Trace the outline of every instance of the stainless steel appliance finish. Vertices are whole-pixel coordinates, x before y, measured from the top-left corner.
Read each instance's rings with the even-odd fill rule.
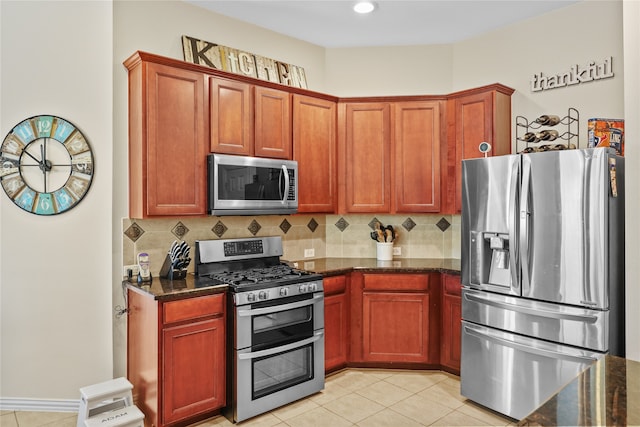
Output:
[[[209,154],[208,159],[208,210],[211,215],[253,215],[292,214],[297,212],[298,206],[298,165],[296,161],[288,160],[226,155],[220,154]]]
[[[324,389],[324,297],[322,276],[293,268],[279,260],[283,252],[281,237],[255,238],[196,241],[196,264],[197,286],[212,283],[228,283],[232,298],[229,297],[227,339],[229,351],[228,364],[227,405],[224,413],[232,422],[239,422]]]
[[[624,356],[624,159],[605,148],[512,155],[463,161],[462,260],[462,338],[461,393],[470,399],[513,418],[523,418],[590,363],[606,353]]]

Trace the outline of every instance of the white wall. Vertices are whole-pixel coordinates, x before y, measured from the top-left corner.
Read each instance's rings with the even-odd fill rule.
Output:
[[[453,73],[455,89],[459,90],[491,83],[497,81],[517,90],[512,97],[512,112],[514,117],[520,115],[531,121],[542,114],[566,115],[569,107],[575,107],[580,115],[580,148],[587,148],[587,119],[595,117],[624,118],[624,77],[622,35],[622,1],[609,1],[583,1],[561,9],[455,45]],[[530,91],[530,82],[533,75],[542,71],[545,75],[560,74],[569,71],[572,65],[584,66],[592,61],[600,63],[611,55],[613,59],[614,78],[606,79],[538,92]],[[516,134],[514,125],[511,133]],[[602,30],[595,30],[596,26]]]
[[[410,95],[429,94],[438,95],[452,92],[452,63],[453,45],[434,45],[430,46],[412,46],[326,49],[326,78],[328,93],[341,97]]]
[[[29,399],[37,399],[42,407],[48,399],[79,399],[79,387],[112,378],[111,230],[112,158],[112,7],[110,2],[42,1],[27,2],[2,0],[0,4],[1,72],[0,131],[3,137],[23,119],[40,114],[58,115],[71,121],[84,133],[93,149],[95,158],[95,176],[89,192],[80,204],[68,212],[55,216],[38,216],[27,213],[13,204],[4,193],[0,195],[0,304],[1,338],[0,387],[3,404],[29,405]]]

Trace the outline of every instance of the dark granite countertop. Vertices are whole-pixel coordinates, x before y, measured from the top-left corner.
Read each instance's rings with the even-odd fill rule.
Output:
[[[404,258],[391,261],[379,261],[374,258],[321,258],[289,262],[298,268],[327,276],[331,276],[348,273],[352,271],[360,271],[406,273],[442,272],[453,274],[460,274],[460,259],[410,259]],[[204,286],[198,281],[193,273],[189,273],[184,280],[168,280],[154,276],[151,285],[142,285],[135,282],[124,281],[123,284],[133,290],[147,294],[157,300],[166,301],[190,297],[202,296],[226,291],[227,285]]]
[[[460,259],[421,259],[401,258],[390,261],[380,261],[373,258],[320,258],[318,259],[298,260],[289,262],[298,268],[328,276],[344,274],[354,271],[388,272],[399,273],[441,272],[460,275]]]
[[[147,294],[157,300],[166,301],[213,294],[227,291],[228,286],[226,284],[209,286],[200,286],[193,273],[188,273],[185,279],[179,280],[169,280],[154,276],[150,286],[145,284],[139,284],[136,282],[123,281],[123,285],[135,291]]]
[[[640,426],[640,362],[630,360],[614,356],[606,356],[594,363],[547,401],[540,407],[518,423],[519,426]]]

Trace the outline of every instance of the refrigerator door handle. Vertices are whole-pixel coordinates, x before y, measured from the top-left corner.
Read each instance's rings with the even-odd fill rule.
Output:
[[[529,197],[531,181],[531,164],[528,156],[522,155],[522,183],[520,199],[520,211],[519,215],[520,219],[519,235],[520,239],[519,249],[522,283],[521,283],[523,294],[525,289],[529,288],[530,283],[529,270],[530,270],[528,261],[529,257],[529,217],[531,214],[529,204]]]
[[[512,169],[509,193],[509,199],[507,216],[508,220],[508,236],[510,244],[509,249],[511,252],[509,259],[511,278],[511,288],[518,291],[520,286],[517,269],[517,263],[518,251],[516,243],[517,235],[516,231],[517,205],[517,192],[519,173],[519,157],[517,157]]]
[[[486,333],[464,325],[464,333],[475,336],[478,338],[494,342],[500,345],[530,354],[534,354],[554,359],[562,359],[582,363],[591,363],[597,360],[599,358],[594,353],[593,357],[576,355],[558,351],[554,351],[528,345],[522,344]]]
[[[597,317],[592,315],[571,313],[549,310],[539,307],[526,307],[524,306],[511,304],[507,302],[498,301],[489,297],[485,297],[484,294],[473,294],[465,291],[464,296],[466,300],[492,306],[497,307],[511,311],[518,312],[535,316],[542,317],[565,320],[576,321],[588,324],[594,324],[598,321]]]

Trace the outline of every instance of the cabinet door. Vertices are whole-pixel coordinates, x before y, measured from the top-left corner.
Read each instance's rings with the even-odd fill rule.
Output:
[[[443,288],[441,346],[441,365],[458,374],[460,370],[461,350],[461,285],[460,276],[443,274]]]
[[[146,118],[147,133],[146,150],[142,151],[142,162],[146,161],[147,175],[141,180],[146,183],[145,195],[137,194],[135,190],[130,192],[130,208],[133,217],[161,215],[206,215],[206,162],[207,144],[205,114],[205,76],[201,73],[153,63],[148,63],[146,77],[147,81]],[[146,209],[142,212],[137,212],[141,196],[146,199]]]
[[[344,176],[345,212],[350,213],[363,213],[390,212],[391,205],[390,198],[391,149],[390,144],[390,105],[386,103],[353,103],[345,105],[345,163],[343,168]]]
[[[493,148],[488,152],[488,156],[502,155],[511,153],[511,110],[510,95],[494,90],[488,90],[483,92],[458,97],[454,99],[455,117],[455,161],[454,165],[455,187],[454,213],[461,213],[461,160],[480,157],[485,155],[478,150],[481,142],[489,142]]]
[[[337,201],[336,193],[337,189],[336,146],[336,102],[299,95],[293,95],[293,159],[298,162],[299,174],[298,178],[299,212],[335,213]]]
[[[394,212],[440,212],[440,119],[440,104],[437,100],[424,102],[404,102],[395,104],[395,136],[394,140],[395,150],[395,168],[394,177],[395,183]]]
[[[348,322],[349,302],[346,284],[346,276],[336,276],[324,279],[325,301],[324,300],[325,320],[325,371],[330,371],[345,366],[348,360],[348,345],[349,341],[348,332]]]
[[[429,294],[425,293],[403,292],[365,292],[363,294],[363,319],[362,323],[363,335],[363,360],[367,362],[410,362],[425,363],[429,362]]]
[[[225,405],[225,348],[224,317],[204,321],[166,328],[163,332],[163,378],[164,382],[162,392],[163,412],[163,424],[174,422],[202,413],[220,408]]]
[[[252,91],[253,86],[249,84],[220,78],[210,78],[210,114],[211,152],[240,155],[253,155],[254,149],[253,97]]]
[[[290,94],[288,92],[256,86],[255,89],[255,155],[260,157],[292,159],[291,108]]]

